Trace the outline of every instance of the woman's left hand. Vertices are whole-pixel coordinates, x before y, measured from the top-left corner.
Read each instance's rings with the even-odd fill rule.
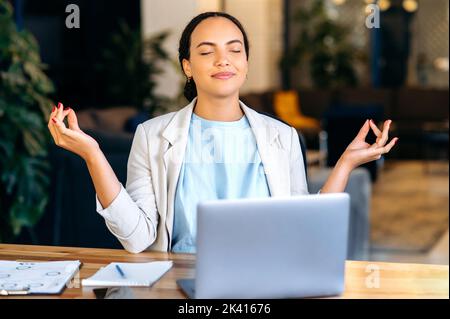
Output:
[[[381,132],[372,120],[367,120],[364,124],[355,138],[348,146],[342,155],[341,160],[345,165],[351,169],[353,169],[363,164],[380,158],[384,154],[388,153],[398,140],[398,138],[393,138],[387,145],[389,131],[392,121],[390,120],[385,121]],[[365,140],[371,128],[377,138],[375,143],[371,145],[365,142]]]

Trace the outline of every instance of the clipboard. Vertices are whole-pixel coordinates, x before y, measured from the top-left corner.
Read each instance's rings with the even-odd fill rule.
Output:
[[[81,265],[80,260],[72,261],[31,262],[25,262],[0,260],[0,296],[39,294],[60,294],[78,272]]]

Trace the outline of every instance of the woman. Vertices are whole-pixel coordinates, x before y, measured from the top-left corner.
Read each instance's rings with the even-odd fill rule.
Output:
[[[121,185],[95,140],[80,130],[75,112],[59,103],[51,113],[48,126],[57,145],[77,154],[85,160],[97,193],[97,210],[105,219],[107,227],[120,241],[126,250],[137,253],[147,249],[178,252],[195,252],[196,220],[196,205],[200,200],[215,199],[278,196],[308,194],[299,139],[296,130],[270,117],[259,114],[239,101],[239,90],[245,81],[248,70],[249,45],[245,30],[235,18],[225,13],[210,12],[198,15],[186,27],[180,40],[179,60],[186,77],[185,97],[191,102],[180,110],[151,119],[139,125],[136,131],[129,157],[126,188]],[[372,121],[368,120],[340,158],[322,189],[322,193],[340,192],[344,191],[349,175],[354,168],[362,164],[379,158],[393,147],[397,138],[387,144],[390,121],[385,122],[381,132]],[[371,128],[378,138],[373,145],[366,144],[365,138]],[[67,115],[68,129],[63,121]]]

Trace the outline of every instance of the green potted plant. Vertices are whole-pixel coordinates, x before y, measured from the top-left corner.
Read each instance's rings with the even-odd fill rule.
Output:
[[[289,70],[294,66],[298,65],[303,66],[309,63],[310,76],[315,86],[319,88],[325,88],[336,89],[347,86],[355,86],[357,83],[357,79],[353,65],[357,55],[357,51],[347,39],[348,30],[331,19],[327,13],[324,0],[315,0],[310,7],[302,7],[294,14],[294,23],[299,24],[301,28],[297,38],[293,46],[282,58],[280,62],[280,67],[284,70]]]
[[[13,19],[13,11],[11,5],[6,1],[0,0],[0,242],[8,242],[13,240],[25,229],[29,230],[32,239],[33,237],[32,228],[39,220],[43,214],[48,200],[49,170],[47,159],[47,148],[50,138],[46,125],[46,118],[50,112],[52,103],[47,96],[54,91],[53,84],[43,72],[44,66],[41,62],[38,45],[34,37],[28,31],[18,31]]]
[[[162,72],[161,63],[169,60],[169,55],[163,47],[163,44],[170,32],[161,32],[148,39],[143,39],[140,29],[133,30],[125,23],[122,20],[119,24],[119,30],[112,35],[106,49],[103,52],[101,61],[97,66],[98,70],[103,73],[105,80],[106,94],[109,100],[116,105],[130,105],[136,108],[140,111],[138,122],[153,116],[158,111],[162,110],[168,104],[169,99],[163,96],[156,94],[155,89],[157,84],[156,80],[156,76]]]

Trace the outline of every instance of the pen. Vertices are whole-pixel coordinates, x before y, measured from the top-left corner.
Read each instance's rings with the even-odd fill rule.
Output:
[[[0,290],[0,296],[17,295],[26,295],[30,293],[29,291],[29,287],[23,287],[25,288],[17,289],[4,289]]]
[[[125,274],[122,269],[121,269],[119,265],[116,264],[115,266],[117,270],[121,276],[122,278],[126,278]]]

